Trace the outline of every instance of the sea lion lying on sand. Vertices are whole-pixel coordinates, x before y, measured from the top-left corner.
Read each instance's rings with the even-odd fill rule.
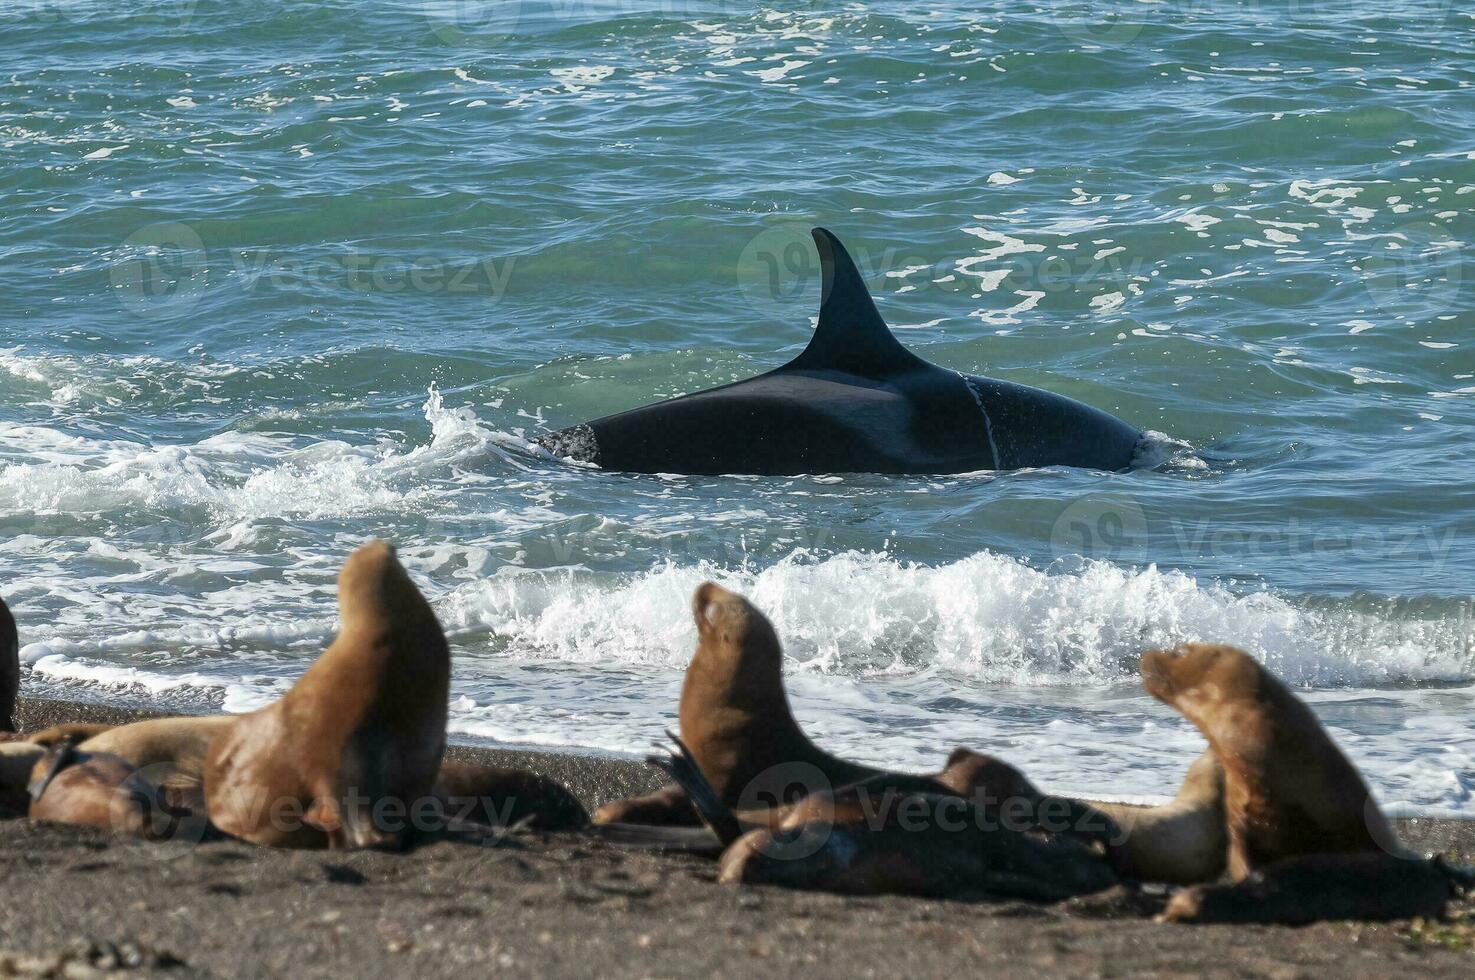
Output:
[[[1011,827],[1003,808],[991,811],[951,792],[949,786],[927,777],[894,777],[886,773],[834,790],[819,790],[784,809],[778,825],[745,831],[675,735],[676,750],[669,759],[651,758],[683,787],[709,825],[727,845],[719,859],[719,880],[725,883],[762,883],[854,894],[903,894],[936,897],[1010,897],[1049,902],[1098,891],[1116,884],[1116,878],[1099,854],[1068,836],[1026,832]],[[968,778],[1004,774],[1007,766],[974,753],[963,759],[954,754],[959,769],[971,770]],[[1014,798],[1010,786],[994,787]]]
[[[1312,854],[1283,859],[1253,872],[1239,883],[1198,886],[1181,891],[1171,899],[1161,918],[1165,921],[1188,923],[1245,923],[1303,925],[1325,920],[1382,921],[1417,917],[1442,918],[1448,902],[1474,885],[1468,872],[1453,868],[1437,858],[1426,860],[1372,852],[1355,854]]]
[[[491,767],[445,759],[441,766],[434,790],[435,797],[441,802],[447,821],[464,821],[491,826],[508,826],[525,825],[533,829],[555,831],[584,829],[590,822],[587,811],[572,793],[557,782],[527,771],[501,767]]]
[[[0,597],[0,733],[16,732],[14,711],[19,689],[20,668],[19,661],[19,641],[15,621],[4,601]]]
[[[746,599],[708,581],[695,590],[692,606],[700,642],[686,671],[679,706],[679,735],[726,807],[748,810],[764,805],[781,805],[815,789],[849,784],[879,774],[880,770],[842,760],[818,748],[800,729],[790,709],[782,677],[782,648],[771,622]],[[673,785],[649,795],[607,804],[595,812],[594,823],[624,822],[695,827],[700,822],[681,788]]]
[[[437,619],[387,543],[375,541],[352,553],[338,577],[341,632],[284,697],[270,706],[235,719],[211,743],[204,771],[205,795],[211,820],[224,832],[255,843],[292,848],[400,848],[407,842],[412,824],[426,818],[445,745],[450,666],[449,647]]]
[[[28,789],[31,800],[28,816],[34,820],[95,827],[116,833],[159,841],[181,839],[197,843],[206,833],[209,825],[202,814],[203,800],[197,790],[180,794],[168,793],[123,759],[108,754],[82,752],[67,742],[50,749],[36,762]]]
[[[176,790],[201,785],[210,744],[216,735],[230,728],[237,718],[226,714],[152,719],[121,726],[94,724],[62,724],[27,737],[38,749],[75,741],[78,751],[115,756],[146,772],[152,782]],[[446,819],[496,826],[526,822],[533,829],[568,830],[586,827],[590,819],[581,804],[563,786],[528,771],[444,760],[432,795],[442,802]]]

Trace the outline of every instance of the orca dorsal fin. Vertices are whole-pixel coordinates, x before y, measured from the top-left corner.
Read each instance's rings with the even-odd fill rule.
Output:
[[[822,294],[818,323],[811,341],[802,353],[786,365],[784,369],[837,370],[873,378],[881,378],[925,362],[909,351],[896,339],[879,313],[855,264],[839,240],[826,229],[816,227],[811,232],[818,250],[822,275]]]

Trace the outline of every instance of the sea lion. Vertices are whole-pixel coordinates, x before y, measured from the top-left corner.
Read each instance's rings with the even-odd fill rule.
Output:
[[[1462,882],[1457,872],[1438,859],[1426,860],[1370,852],[1354,854],[1313,854],[1284,859],[1256,871],[1237,883],[1204,885],[1186,889],[1173,896],[1162,915],[1164,921],[1187,923],[1243,923],[1303,925],[1326,920],[1382,921],[1418,917],[1441,918],[1449,901],[1459,893]]]
[[[237,719],[214,738],[206,759],[204,785],[210,818],[223,832],[255,843],[292,848],[403,847],[413,826],[438,806],[432,794],[445,746],[450,666],[449,646],[432,610],[400,564],[391,545],[378,541],[357,549],[346,562],[337,581],[342,631],[280,701]]]
[[[0,732],[16,732],[14,713],[18,695],[20,674],[18,633],[13,616],[4,601],[0,597]]]
[[[726,806],[678,737],[671,737],[676,747],[669,758],[650,758],[681,785],[719,839],[728,844],[719,859],[719,881],[726,883],[762,883],[854,894],[904,894],[934,897],[993,896],[1052,902],[1109,888],[1117,879],[1098,853],[1068,836],[1021,830],[1012,825],[1008,802],[1021,802],[1027,782],[1005,763],[974,753],[954,754],[951,786],[940,778],[881,774],[835,790],[817,790],[769,815],[782,814],[776,824],[748,830]],[[965,791],[975,782],[1000,795],[982,806],[953,792],[953,785]]]
[[[990,824],[1002,824],[1018,832],[1038,831],[1069,836],[1103,848],[1121,835],[1118,827],[1095,806],[1043,793],[1018,769],[996,757],[960,747],[951,752],[944,770],[932,775],[883,772],[832,790],[829,797],[837,805],[876,813],[898,795],[954,796],[969,802]],[[673,776],[687,794],[699,814],[725,844],[754,829],[776,829],[789,823],[794,813],[806,806],[807,796],[781,806],[761,806],[739,811],[728,811],[719,798],[695,798],[691,793],[702,782],[685,777],[667,766],[669,761],[653,756],[650,761]],[[695,765],[679,737],[668,734],[677,749],[674,754],[690,766]],[[725,821],[720,829],[715,820]]]
[[[28,789],[31,800],[28,816],[34,820],[95,827],[115,833],[158,841],[182,839],[195,842],[203,838],[207,823],[202,814],[202,800],[197,792],[171,796],[125,760],[105,753],[85,753],[66,742],[50,749],[36,762]]]
[[[1229,873],[1236,882],[1279,859],[1311,854],[1398,853],[1398,840],[1356,769],[1331,740],[1311,710],[1260,664],[1241,650],[1218,644],[1190,643],[1171,651],[1148,651],[1141,659],[1141,676],[1149,693],[1180,711],[1204,734],[1224,770]]]
[[[54,747],[63,743],[78,745],[96,736],[120,727],[116,725],[101,723],[79,723],[60,723],[23,736],[25,741],[47,748]]]
[[[446,819],[495,826],[515,826],[521,824],[540,830],[578,830],[589,826],[589,816],[582,804],[565,787],[554,781],[526,771],[446,760],[442,764],[433,793],[442,803]]]
[[[25,816],[29,809],[30,801],[28,786],[34,766],[45,754],[45,748],[23,741],[0,743],[0,818],[7,818]]]
[[[771,622],[745,598],[707,581],[695,591],[692,606],[700,641],[685,674],[678,712],[680,736],[726,806],[747,810],[759,805],[781,805],[815,789],[845,785],[879,774],[880,770],[838,759],[815,746],[799,727],[790,709],[782,677],[782,648]],[[595,812],[594,823],[622,822],[693,826],[700,823],[683,791],[670,785],[654,794],[607,804]]]
[[[151,719],[120,726],[85,723],[72,723],[57,725],[29,736],[28,741],[48,748],[69,741],[82,752],[115,756],[137,768],[149,770],[149,778],[156,783],[177,779],[202,780],[207,752],[214,737],[234,723],[235,717],[227,715],[210,716],[185,716]]]
[[[1134,880],[1175,884],[1193,884],[1216,880],[1225,869],[1227,845],[1224,811],[1224,773],[1212,749],[1203,753],[1190,767],[1173,801],[1161,806],[1144,807],[1110,803],[1089,804],[1119,827],[1117,836],[1106,845],[1109,860],[1120,875]]]

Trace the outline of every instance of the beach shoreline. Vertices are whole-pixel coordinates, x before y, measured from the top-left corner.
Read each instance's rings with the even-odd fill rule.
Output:
[[[1303,928],[1170,926],[1147,918],[1154,901],[1104,898],[1046,907],[1017,902],[975,903],[888,897],[860,898],[716,884],[714,863],[700,855],[638,851],[585,834],[524,834],[495,847],[439,841],[405,854],[276,851],[229,841],[195,846],[149,845],[85,829],[10,821],[0,824],[6,915],[0,917],[0,975],[75,975],[124,963],[174,976],[369,975],[455,976],[492,970],[537,976],[737,976],[759,971],[801,971],[806,978],[953,974],[965,969],[999,975],[1131,975],[1152,972],[1281,977],[1332,973],[1466,976],[1475,961],[1474,908],[1462,903],[1449,923],[1324,924]],[[453,746],[453,757],[532,769],[562,782],[589,807],[658,785],[660,774],[638,762],[574,754]],[[1408,845],[1475,863],[1475,821],[1407,818],[1396,822]],[[154,712],[26,698],[18,714],[27,731],[62,721],[128,722]]]

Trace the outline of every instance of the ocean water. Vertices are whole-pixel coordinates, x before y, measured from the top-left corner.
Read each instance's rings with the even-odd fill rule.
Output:
[[[1475,17],[1449,2],[1067,2],[381,2],[0,0],[0,589],[20,620],[29,693],[187,710],[250,710],[282,692],[334,632],[333,575],[349,549],[388,536],[443,618],[456,652],[451,728],[458,739],[638,755],[673,720],[681,673],[694,644],[688,597],[704,578],[747,592],[785,636],[795,712],[826,747],[866,761],[929,769],[956,743],[1000,752],[1051,789],[1136,799],[1168,795],[1203,740],[1139,689],[1134,660],[1143,648],[1195,638],[1235,642],[1301,690],[1390,807],[1475,815],[1475,664],[1471,619],[1475,498]],[[529,449],[536,432],[758,373],[802,350],[818,306],[819,274],[806,229],[827,225],[849,245],[900,338],[936,364],[1057,389],[1159,433],[1160,466],[1110,474],[1060,469],[933,478],[817,475],[785,478],[628,476],[573,466]]]

